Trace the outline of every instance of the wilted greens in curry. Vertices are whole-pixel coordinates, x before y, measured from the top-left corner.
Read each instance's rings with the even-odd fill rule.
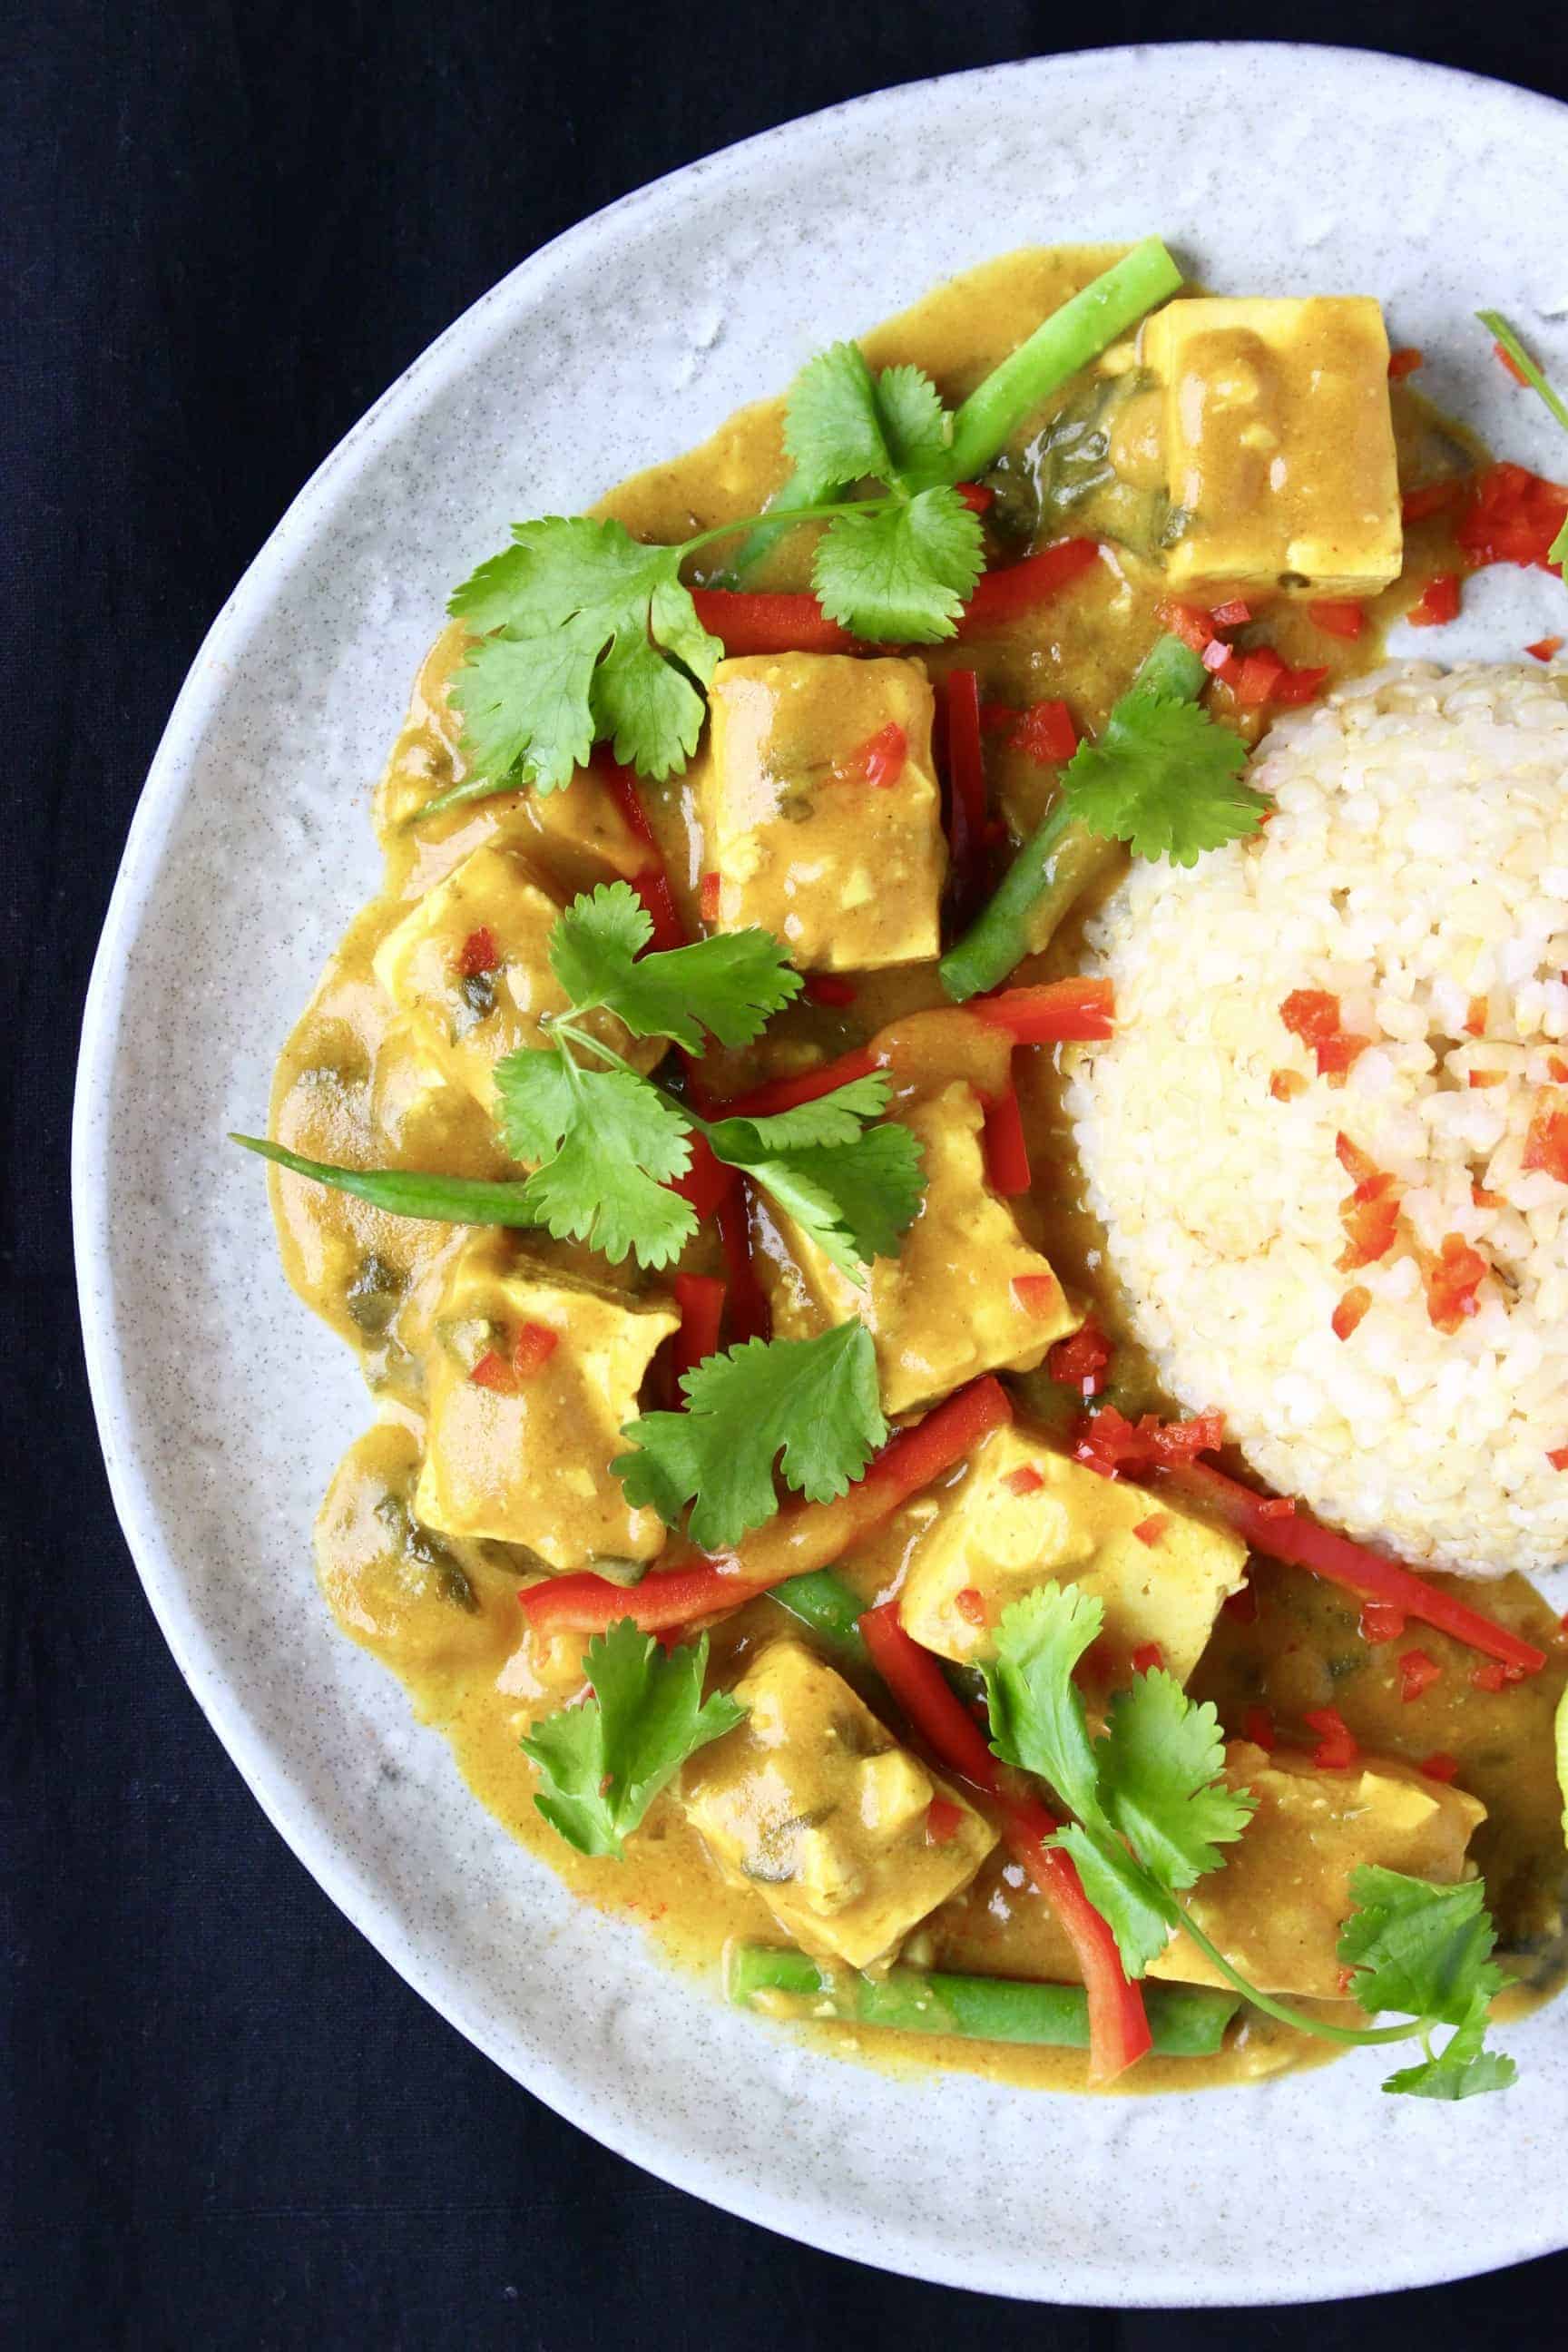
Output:
[[[1168,301],[1180,278],[1152,239],[1118,262],[1069,250],[996,263],[805,370],[785,412],[748,410],[702,451],[630,483],[593,517],[529,522],[455,594],[377,800],[387,886],[353,925],[280,1066],[268,1153],[289,1275],[362,1356],[378,1417],[339,1470],[318,1531],[321,1580],[340,1621],[399,1673],[490,1805],[594,1900],[650,1921],[688,1958],[730,1950],[731,1997],[774,2015],[911,2035],[940,2063],[1071,2083],[1168,2085],[1260,2076],[1339,2042],[1418,2038],[1388,2087],[1449,2098],[1506,2084],[1511,2063],[1481,2046],[1501,1974],[1552,1975],[1563,1893],[1549,1726],[1564,1647],[1528,1587],[1450,1591],[1316,1530],[1199,1462],[1224,1433],[1171,1418],[1134,1345],[1076,1186],[1054,1076],[1058,1046],[1108,1034],[1109,992],[1074,979],[1072,911],[1128,855],[1190,861],[1268,818],[1242,768],[1267,719],[1373,657],[1380,625],[1454,561],[1444,505],[1402,546],[1400,499],[1452,446],[1400,381],[1373,301]],[[1396,1604],[1445,1677],[1413,1701],[1376,1615]]]

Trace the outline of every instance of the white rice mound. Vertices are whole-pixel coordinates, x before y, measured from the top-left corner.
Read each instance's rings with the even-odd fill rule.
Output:
[[[1387,668],[1271,730],[1253,759],[1251,779],[1279,810],[1258,839],[1205,856],[1192,870],[1141,860],[1089,928],[1092,965],[1116,985],[1115,1038],[1073,1053],[1067,1098],[1088,1183],[1138,1335],[1185,1409],[1219,1409],[1258,1476],[1343,1529],[1414,1561],[1467,1573],[1541,1572],[1568,1559],[1568,1475],[1547,1458],[1568,1439],[1568,1184],[1522,1165],[1532,1109],[1553,1085],[1548,1056],[1568,1051],[1568,672],[1522,665]],[[1402,1187],[1404,1217],[1390,1255],[1364,1270],[1341,1271],[1349,1180],[1335,1151],[1342,1130]],[[1280,1004],[1302,988],[1338,994],[1344,1030],[1373,1039],[1340,1087],[1317,1075],[1315,1057],[1284,1025]],[[1415,1244],[1436,1253],[1452,1233],[1489,1262],[1474,1315],[1449,1336],[1433,1325]],[[1371,1292],[1372,1307],[1345,1341],[1331,1328],[1334,1306],[1352,1283]],[[1309,1080],[1294,1099],[1277,1099],[1270,1080],[1285,1069]],[[1484,1035],[1466,1033],[1473,999],[1485,996]],[[1471,1088],[1470,1072],[1502,1073],[1502,1083]],[[1476,1185],[1503,1204],[1477,1206]]]

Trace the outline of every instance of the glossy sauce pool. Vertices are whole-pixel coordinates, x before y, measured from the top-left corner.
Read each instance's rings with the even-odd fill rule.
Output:
[[[273,1202],[289,1280],[359,1354],[378,1413],[335,1477],[317,1533],[321,1584],[341,1626],[399,1675],[420,1718],[443,1731],[479,1800],[587,1901],[641,1923],[679,1963],[712,1978],[728,1938],[781,1940],[764,1903],[719,1879],[671,1797],[658,1801],[622,1864],[579,1858],[538,1817],[520,1734],[566,1693],[540,1680],[525,1652],[515,1590],[529,1559],[501,1545],[432,1539],[408,1517],[433,1307],[459,1234],[401,1220],[274,1171]],[[375,802],[386,864],[384,890],[352,924],[280,1059],[270,1132],[318,1159],[501,1177],[514,1171],[468,1095],[422,1087],[370,964],[376,945],[416,898],[482,843],[521,843],[565,896],[645,859],[608,790],[592,774],[547,800],[504,794],[412,831],[405,819],[460,773],[445,688],[463,648],[458,628],[443,635],[422,672]],[[1372,1648],[1358,1636],[1352,1605],[1308,1576],[1257,1567],[1255,1618],[1223,1617],[1194,1684],[1234,1732],[1247,1706],[1267,1705],[1288,1730],[1310,1709],[1334,1704],[1364,1748],[1420,1761],[1440,1749],[1459,1759],[1458,1780],[1489,1806],[1475,1850],[1525,1988],[1544,1992],[1560,1971],[1561,1839],[1549,1731],[1564,1656],[1545,1606],[1518,1580],[1466,1592],[1552,1650],[1552,1664],[1531,1685],[1489,1695],[1470,1684],[1471,1656],[1424,1633],[1444,1677],[1411,1706],[1400,1700],[1395,1644]],[[1157,630],[1158,575],[1110,554],[1053,603],[962,648],[924,650],[933,679],[957,662],[978,670],[981,699],[1022,707],[1045,696],[1067,699],[1082,733],[1096,731]],[[864,341],[873,364],[918,362],[952,404],[1110,257],[1099,248],[1015,254],[945,286]],[[1082,1204],[1051,1055],[1036,1050],[1016,1063],[1036,1189],[1016,1206],[1026,1233],[1115,1337],[1117,1399],[1131,1412],[1164,1404],[1131,1344],[1097,1231]],[[783,474],[778,402],[744,409],[701,448],[638,477],[601,502],[641,538],[670,541],[763,507]],[[998,1855],[921,1929],[918,1948],[936,1965],[1055,1979],[1076,1974],[1064,1938],[1017,1869]],[[703,1074],[721,1094],[857,1046],[889,1020],[943,1002],[931,964],[858,977],[852,1006],[793,1005],[758,1049],[710,1057]],[[954,2067],[1040,2088],[1084,2088],[1080,2054],[805,2025],[829,2047],[880,2064]],[[1369,608],[1369,627],[1353,645],[1322,635],[1301,609],[1275,607],[1269,632],[1288,661],[1357,671],[1377,660],[1383,627],[1450,558],[1440,520],[1413,536],[1403,577]],[[1330,2048],[1251,2014],[1218,2060],[1142,2062],[1129,2086],[1142,2091],[1238,2082],[1318,2062]],[[682,912],[694,932],[702,862],[691,774],[642,791]],[[993,738],[986,748],[991,793],[1017,835],[1037,821],[1055,775]],[[843,1568],[868,1601],[895,1588],[921,1506],[916,1503]],[[726,1679],[786,1620],[762,1600],[714,1630],[714,1664]],[[1401,455],[1423,465],[1464,444],[1403,387],[1394,388]],[[810,530],[776,549],[757,585],[806,585]],[[1013,1383],[1023,1411],[1060,1423],[1070,1399],[1036,1374]],[[1071,930],[1016,976],[1025,982],[1074,967]],[[1040,541],[1094,526],[1091,508],[1078,520],[1045,515]],[[605,1267],[571,1245],[538,1243],[562,1266]],[[702,1236],[685,1263],[704,1271],[713,1244]],[[780,1246],[763,1217],[753,1235],[761,1252]],[[647,1287],[629,1266],[610,1278]]]

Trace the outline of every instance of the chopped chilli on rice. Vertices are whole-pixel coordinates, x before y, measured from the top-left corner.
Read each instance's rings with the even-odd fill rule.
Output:
[[[1135,1332],[1185,1408],[1218,1411],[1258,1476],[1353,1532],[1415,1560],[1471,1574],[1544,1571],[1568,1556],[1568,673],[1531,667],[1407,665],[1376,673],[1269,732],[1249,774],[1277,806],[1261,836],[1207,855],[1193,870],[1140,860],[1087,929],[1094,968],[1113,979],[1119,1013],[1113,1040],[1073,1050],[1067,1097],[1089,1185]]]

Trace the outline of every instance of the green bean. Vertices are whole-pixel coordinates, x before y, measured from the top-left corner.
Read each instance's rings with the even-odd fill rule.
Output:
[[[527,1202],[527,1181],[489,1181],[396,1170],[360,1170],[311,1160],[268,1140],[235,1133],[228,1139],[300,1176],[353,1195],[387,1213],[415,1218],[465,1224],[528,1227],[541,1223],[538,1214]]]
[[[1000,886],[970,929],[943,957],[938,970],[945,992],[957,1003],[999,985],[1026,954],[1041,952],[1062,920],[1092,881],[1108,870],[1119,854],[1118,845],[1095,834],[1073,815],[1065,797],[1058,797],[1017,856]],[[1208,679],[1202,662],[1182,640],[1166,634],[1156,640],[1126,693],[1111,709],[1104,740],[1114,739],[1118,716],[1134,698],[1151,695],[1193,702]]]
[[[1082,1986],[984,1977],[896,1966],[874,1979],[837,1964],[818,1962],[796,1950],[741,1944],[729,1948],[726,1970],[727,1997],[738,2007],[757,2006],[760,1997],[775,1994],[804,2004],[810,2018],[906,2032],[1019,2044],[1087,2049],[1089,2039],[1087,1993]],[[1217,2053],[1240,1998],[1202,1988],[1149,1984],[1143,1992],[1155,2054],[1203,2058]]]
[[[867,1605],[829,1570],[803,1573],[772,1589],[769,1597],[796,1618],[847,1662],[861,1665],[867,1664],[865,1647],[857,1622]]]

